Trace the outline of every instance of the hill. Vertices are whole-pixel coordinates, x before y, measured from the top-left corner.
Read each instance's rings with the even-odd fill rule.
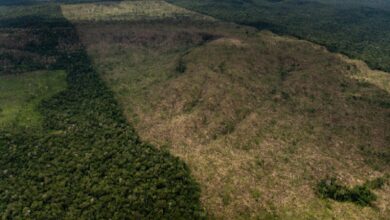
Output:
[[[372,68],[390,71],[390,36],[390,6],[388,2],[379,0],[369,1],[359,1],[299,0],[229,0],[225,1],[211,0],[201,0],[197,1],[183,0],[168,0],[172,3],[182,7],[212,16],[224,20],[252,26],[261,29],[268,29],[280,34],[291,35],[317,43],[325,46],[332,51],[344,53],[351,57],[360,59],[366,61]]]

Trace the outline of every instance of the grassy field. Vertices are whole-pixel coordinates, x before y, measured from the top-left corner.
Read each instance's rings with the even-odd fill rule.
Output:
[[[26,127],[35,127],[40,125],[41,121],[41,116],[38,111],[37,108],[40,102],[65,89],[66,88],[65,71],[39,71],[37,72],[24,73],[20,75],[10,75],[0,76],[0,127],[5,128],[3,127],[12,126],[17,127],[21,126]]]
[[[187,162],[202,190],[201,201],[211,218],[226,219],[384,219],[389,215],[389,184],[374,192],[379,196],[373,207],[368,207],[322,199],[315,194],[315,185],[326,176],[334,176],[346,186],[355,186],[389,173],[389,105],[390,99],[387,73],[370,70],[364,63],[328,52],[325,48],[305,41],[275,35],[269,32],[259,32],[252,28],[225,23],[204,17],[201,22],[184,21],[178,18],[187,16],[189,12],[160,1],[137,1],[130,3],[133,11],[152,11],[164,8],[182,13],[168,16],[154,16],[153,21],[141,22],[146,13],[141,12],[141,18],[133,17],[126,22],[108,18],[101,22],[95,22],[100,13],[89,15],[87,20],[69,16],[76,27],[97,71],[111,89],[122,106],[128,119],[133,122],[142,139],[167,149]],[[116,5],[99,5],[104,15],[114,13]],[[72,5],[64,10],[84,10],[95,6],[84,5],[85,9],[79,9],[77,5]],[[64,14],[77,13],[69,11]]]

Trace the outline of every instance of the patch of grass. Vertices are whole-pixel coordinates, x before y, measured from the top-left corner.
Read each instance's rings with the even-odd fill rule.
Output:
[[[374,180],[368,181],[364,184],[364,186],[370,189],[380,189],[389,181],[390,175],[384,175],[386,176],[375,178]]]
[[[256,190],[252,190],[251,194],[254,199],[259,202],[261,198],[261,192],[259,192],[259,191],[255,189]]]
[[[282,82],[285,81],[289,73],[287,70],[283,69],[281,69],[280,71],[279,69],[280,78]]]
[[[20,75],[12,75],[0,76],[0,127],[6,127],[10,126],[17,127],[21,126],[24,127],[35,127],[40,125],[41,121],[41,116],[38,111],[38,106],[41,101],[50,97],[66,88],[66,76],[65,71],[38,71],[36,72],[24,73]]]
[[[225,206],[228,206],[231,202],[232,198],[231,197],[231,193],[227,191],[228,192],[224,192],[221,197],[222,197],[222,201]]]

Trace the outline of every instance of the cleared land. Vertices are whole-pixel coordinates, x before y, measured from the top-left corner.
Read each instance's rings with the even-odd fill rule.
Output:
[[[64,15],[78,14],[72,10],[87,12],[89,8],[99,7],[103,15],[92,11],[79,18],[75,16],[67,16],[76,25],[82,41],[86,45],[94,66],[119,100],[129,120],[134,123],[137,131],[143,139],[167,149],[187,162],[202,190],[201,199],[210,216],[220,219],[274,218],[287,219],[385,219],[390,213],[390,188],[388,184],[374,192],[379,196],[373,208],[321,199],[314,192],[314,185],[327,176],[335,176],[343,183],[350,186],[366,182],[389,172],[390,120],[389,74],[370,70],[363,64],[329,52],[322,47],[305,41],[275,35],[269,32],[259,32],[251,28],[224,23],[207,18],[193,21],[179,19],[192,13],[161,1],[134,1],[121,3],[132,10],[123,14],[139,11],[142,17],[132,15],[118,23],[109,17],[117,6],[108,4],[96,6],[91,4],[63,6]],[[141,22],[150,15],[142,10],[156,11],[164,8],[181,13],[166,12],[167,16],[153,16],[153,21]]]
[[[84,21],[88,22],[97,21],[142,21],[144,22],[156,19],[169,18],[174,18],[197,20],[195,19],[206,20],[212,20],[212,18],[200,15],[196,13],[167,3],[163,1],[154,1],[147,0],[145,1],[122,1],[118,2],[92,3],[62,5],[62,12],[67,19],[80,22]]]

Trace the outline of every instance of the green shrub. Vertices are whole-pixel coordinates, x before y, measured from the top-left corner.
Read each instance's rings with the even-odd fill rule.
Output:
[[[366,184],[359,186],[354,186],[353,188],[349,188],[338,183],[335,178],[328,178],[319,182],[316,190],[319,195],[323,198],[327,198],[342,202],[351,202],[355,203],[359,205],[366,206],[371,205],[378,197],[372,192],[370,187]]]
[[[185,72],[187,68],[185,62],[184,63],[183,59],[180,59],[176,68],[176,71],[179,73],[183,73]]]

